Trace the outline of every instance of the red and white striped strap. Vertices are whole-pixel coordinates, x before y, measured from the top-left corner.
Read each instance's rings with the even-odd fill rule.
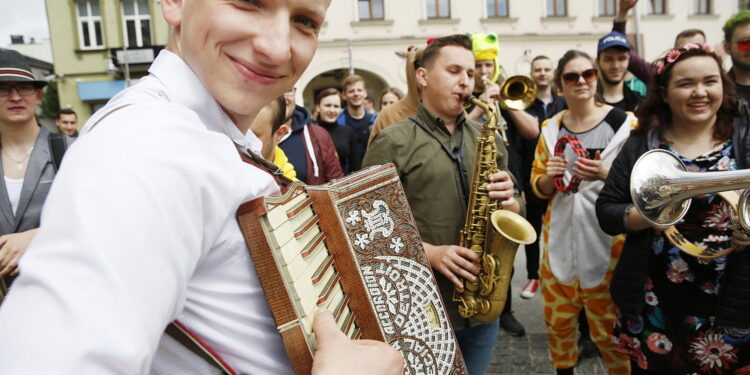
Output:
[[[193,332],[182,323],[177,320],[175,320],[167,326],[166,333],[177,341],[186,348],[207,362],[220,370],[226,375],[238,375],[239,373],[232,368],[213,350],[205,343]]]

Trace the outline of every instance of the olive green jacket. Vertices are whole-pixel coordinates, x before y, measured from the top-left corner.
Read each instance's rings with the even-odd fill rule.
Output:
[[[363,167],[381,164],[392,163],[396,166],[410,206],[423,241],[435,245],[444,245],[459,244],[459,232],[465,224],[469,189],[471,185],[475,156],[476,139],[481,134],[481,125],[466,119],[463,113],[459,116],[453,134],[449,132],[442,121],[420,104],[415,116],[407,120],[399,122],[385,129],[376,136],[368,147],[363,163]],[[439,272],[435,272],[442,295],[455,329],[460,330],[474,324],[458,315],[456,304],[452,300],[453,284]],[[498,169],[507,171],[508,154],[504,144],[496,137]],[[461,154],[460,161],[466,176],[464,184],[456,161],[448,153],[445,148],[457,154]],[[515,196],[523,215],[525,206],[516,187]]]

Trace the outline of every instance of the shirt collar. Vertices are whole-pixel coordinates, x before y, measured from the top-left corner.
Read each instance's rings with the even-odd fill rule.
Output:
[[[244,149],[248,148],[257,153],[261,153],[262,143],[250,129],[246,134],[241,133],[231,119],[202,83],[198,77],[182,58],[168,50],[162,50],[149,69],[149,73],[163,83],[170,101],[183,105],[196,113],[203,124],[209,130],[225,134],[235,143]]]
[[[418,107],[417,113],[416,117],[420,120],[432,130],[440,130],[445,133],[449,135],[451,134],[447,129],[443,120],[436,116],[421,103],[420,103]],[[461,129],[465,121],[465,111],[462,111],[456,119],[456,130]]]

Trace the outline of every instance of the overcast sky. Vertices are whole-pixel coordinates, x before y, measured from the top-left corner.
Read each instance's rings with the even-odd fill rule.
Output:
[[[25,36],[27,43],[30,37],[40,40],[49,38],[48,26],[44,0],[0,0],[0,3],[5,3],[6,7],[0,13],[0,46],[4,47],[10,45],[10,35],[14,35],[19,34]]]

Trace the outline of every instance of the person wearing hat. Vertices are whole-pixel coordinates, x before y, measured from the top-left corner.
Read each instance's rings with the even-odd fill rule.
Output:
[[[597,65],[600,73],[601,81],[599,88],[599,93],[603,98],[605,103],[624,111],[634,112],[643,98],[640,94],[630,89],[625,83],[625,77],[627,73],[630,59],[630,54],[631,46],[626,36],[619,32],[613,31],[599,39],[597,51]]]
[[[35,235],[39,226],[41,210],[56,172],[50,147],[51,133],[37,123],[35,114],[37,106],[42,97],[42,88],[46,85],[45,81],[37,80],[32,73],[29,65],[21,54],[15,50],[0,49],[0,145],[2,157],[1,169],[4,178],[0,186],[0,275],[7,287],[18,272],[18,261]]]

